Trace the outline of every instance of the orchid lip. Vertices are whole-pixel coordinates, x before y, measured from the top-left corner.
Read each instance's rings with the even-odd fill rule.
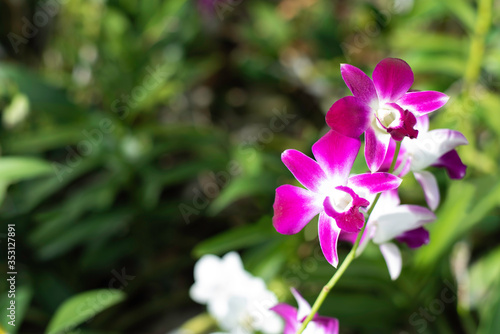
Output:
[[[351,188],[344,186],[339,186],[335,188],[335,192],[329,196],[325,198],[323,205],[324,205],[325,213],[336,221],[337,226],[341,229],[347,232],[356,232],[360,230],[365,221],[364,215],[358,210],[362,207],[367,207],[370,203],[365,199],[358,196]]]
[[[412,139],[416,138],[418,134],[418,130],[414,129],[416,122],[416,118],[410,111],[402,109],[401,107],[394,103],[387,103],[376,111],[373,120],[375,126],[372,126],[376,129],[390,134],[392,138],[397,141],[401,141],[405,137],[409,137]]]
[[[396,109],[392,107],[388,106],[384,106],[384,107],[378,109],[376,113],[376,117],[380,123],[384,128],[385,129],[395,127],[399,125],[400,125],[400,112]]]
[[[334,209],[338,212],[344,212],[348,210],[352,205],[353,201],[353,198],[349,193],[339,189],[335,188],[330,197],[331,202]]]

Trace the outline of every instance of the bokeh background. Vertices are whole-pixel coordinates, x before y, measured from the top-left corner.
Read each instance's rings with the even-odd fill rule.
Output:
[[[11,333],[166,333],[182,326],[200,334],[216,330],[204,307],[190,300],[188,291],[193,282],[193,264],[202,255],[240,251],[247,270],[263,278],[282,301],[293,302],[287,289],[295,285],[311,303],[335,270],[320,255],[314,224],[295,236],[282,236],[273,229],[271,221],[275,187],[296,181],[279,160],[281,152],[290,147],[309,154],[311,144],[327,131],[324,117],[332,102],[349,93],[339,74],[339,63],[350,63],[370,73],[378,61],[388,56],[406,59],[415,73],[414,89],[439,90],[452,97],[446,106],[432,115],[431,128],[450,128],[464,132],[471,144],[458,150],[469,171],[463,181],[450,181],[444,171],[435,169],[442,195],[437,221],[430,227],[431,243],[415,252],[405,248],[402,277],[392,283],[380,252],[372,246],[350,267],[322,308],[320,313],[340,319],[341,333],[500,333],[500,94],[500,2],[491,0],[401,0],[390,1],[275,0],[146,0],[53,0],[49,1],[1,0],[0,5],[0,170],[1,268],[6,268],[7,223],[16,225],[17,295],[16,328],[7,325],[4,314],[8,297],[2,293],[0,325]],[[406,177],[400,193],[405,203],[426,205],[421,190],[412,176]],[[70,297],[75,303],[53,317]],[[359,173],[367,170],[361,159],[354,169]],[[340,244],[341,258],[349,249],[349,244]],[[7,281],[0,279],[0,290],[7,291]]]

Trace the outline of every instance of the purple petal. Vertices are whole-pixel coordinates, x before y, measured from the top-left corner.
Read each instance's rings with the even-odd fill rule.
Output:
[[[449,98],[446,94],[435,91],[420,91],[416,92],[409,92],[402,96],[397,102],[400,106],[413,112],[414,112],[416,116],[420,116],[436,110],[445,105]]]
[[[367,105],[378,104],[377,91],[376,93],[375,87],[371,79],[362,71],[356,67],[348,64],[341,64],[341,74],[346,84],[354,96],[361,101]]]
[[[328,317],[318,316],[314,318],[315,325],[316,324],[321,330],[320,334],[338,334],[339,332],[339,322],[337,319]]]
[[[351,188],[343,186],[339,186],[335,188],[338,192],[330,197],[326,197],[323,204],[325,212],[327,215],[335,219],[336,225],[341,229],[347,232],[356,232],[360,231],[365,221],[364,216],[359,210],[360,207],[367,207],[370,203],[365,199],[358,196]],[[343,192],[344,194],[338,195]]]
[[[281,158],[283,162],[295,177],[303,186],[312,191],[318,192],[321,185],[326,179],[326,175],[317,162],[300,152],[295,150],[287,150],[282,153]]]
[[[430,235],[428,231],[423,227],[418,228],[410,231],[407,231],[395,238],[400,242],[406,243],[409,247],[413,249],[421,247],[421,246],[429,243],[430,239]]]
[[[341,232],[339,238],[339,240],[348,242],[352,244],[354,244],[358,236],[358,233],[353,233],[342,231]]]
[[[463,164],[456,150],[452,150],[447,153],[441,156],[432,166],[437,167],[446,168],[448,174],[451,179],[461,179],[465,176],[466,172],[467,166]]]
[[[351,176],[348,181],[348,185],[357,188],[361,188],[369,193],[370,195],[385,191],[394,189],[398,188],[402,181],[402,179],[394,175],[387,173],[381,172],[377,172],[372,174],[368,173]]]
[[[281,303],[269,309],[276,313],[284,319],[285,325],[283,334],[294,334],[298,328],[299,323],[297,320],[297,309],[285,303]]]
[[[388,267],[391,279],[394,280],[398,278],[401,272],[402,266],[402,260],[401,253],[398,247],[391,243],[380,244],[380,249]]]
[[[291,291],[293,295],[297,302],[298,308],[296,319],[297,321],[302,322],[311,312],[311,307],[309,303],[305,300],[295,288],[291,288]]]
[[[299,232],[311,219],[322,211],[322,199],[318,199],[316,194],[308,190],[290,185],[282,185],[276,189],[276,194],[275,201],[273,205],[274,212],[273,221],[273,225],[278,232],[282,234],[294,234]]]
[[[379,99],[381,103],[388,102],[396,102],[408,91],[413,83],[414,79],[413,73],[409,65],[403,60],[395,58],[387,58],[379,62],[375,68],[373,74],[373,81],[376,88]]]
[[[371,127],[366,130],[365,137],[365,157],[368,167],[370,171],[374,172],[378,171],[382,164],[384,160],[387,153],[391,137],[388,133],[382,133],[381,131],[375,130]]]
[[[424,192],[425,198],[428,205],[433,211],[438,207],[440,200],[440,195],[438,186],[437,181],[433,174],[427,171],[421,171],[419,172],[414,172],[414,176],[421,186]]]
[[[392,139],[396,141],[400,141],[404,139],[404,137],[408,137],[411,139],[417,138],[418,134],[418,130],[414,129],[414,127],[416,124],[416,117],[412,113],[407,110],[404,110],[396,104],[392,103],[386,104],[393,108],[395,112],[400,114],[395,118],[397,119],[393,121],[386,127],[382,121],[382,120],[377,117],[377,120],[382,127],[391,135]]]
[[[337,244],[340,232],[340,228],[336,226],[335,220],[327,215],[326,213],[322,212],[319,217],[318,231],[318,235],[321,248],[324,255],[326,259],[329,263],[335,267],[337,267],[338,263]]]
[[[312,149],[314,156],[324,171],[338,184],[345,184],[353,164],[357,156],[361,143],[360,138],[353,138],[345,136],[335,131],[331,130],[316,142],[312,147]]]
[[[369,126],[372,113],[371,108],[366,104],[352,96],[348,96],[340,99],[331,106],[326,116],[326,122],[330,127],[331,129],[349,137],[356,138],[360,136]]]

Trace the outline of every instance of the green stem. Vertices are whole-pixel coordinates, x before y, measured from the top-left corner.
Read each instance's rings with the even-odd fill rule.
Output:
[[[479,79],[480,71],[485,49],[485,40],[491,24],[493,9],[492,11],[493,1],[491,0],[478,0],[478,11],[474,31],[471,40],[469,57],[466,66],[464,77],[464,89],[469,95],[478,79]]]
[[[340,278],[344,273],[351,263],[356,257],[356,252],[358,248],[362,236],[366,227],[365,223],[361,230],[358,234],[357,238],[352,248],[340,266],[327,284],[323,288],[313,305],[310,313],[303,322],[301,326],[295,334],[301,334],[316,314],[326,298],[328,294],[335,285]],[[401,141],[398,141],[391,166],[388,173],[392,173],[394,170],[401,145]],[[378,193],[368,211],[367,210],[366,221],[367,221],[374,208],[378,201],[380,197],[381,193]]]

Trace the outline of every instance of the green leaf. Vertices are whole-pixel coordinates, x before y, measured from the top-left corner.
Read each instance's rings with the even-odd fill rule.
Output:
[[[219,195],[210,205],[208,209],[208,215],[214,216],[239,199],[260,194],[273,193],[275,185],[275,179],[266,175],[261,175],[259,176],[247,176],[235,179],[224,188]]]
[[[59,234],[49,243],[40,246],[37,255],[42,259],[49,259],[61,255],[79,245],[93,240],[96,238],[102,239],[109,238],[117,233],[128,223],[131,218],[131,213],[125,209],[123,210],[117,210],[113,212],[93,215],[88,218],[81,220],[71,228],[67,228],[63,231],[59,231]]]
[[[476,20],[474,8],[471,6],[469,1],[465,0],[445,0],[444,2],[449,10],[460,20],[466,29],[470,32],[474,30],[474,24]]]
[[[415,261],[417,266],[430,266],[437,263],[442,256],[450,249],[455,241],[465,234],[486,216],[500,201],[500,182],[495,178],[486,177],[482,179],[477,179],[472,182],[452,182],[447,195],[446,201],[440,209],[437,214],[438,219],[434,224],[430,225],[431,237],[434,241],[423,247],[416,254]]]
[[[51,320],[45,334],[55,334],[67,332],[84,322],[91,319],[97,314],[110,307],[124,300],[126,297],[125,293],[120,290],[110,289],[102,289],[98,290],[93,290],[82,293],[72,297],[66,301],[60,306]]]
[[[196,257],[200,257],[206,254],[214,254],[219,255],[229,251],[258,244],[276,236],[276,233],[273,228],[269,217],[262,217],[258,223],[233,229],[218,235],[202,242],[194,248],[193,252]]]
[[[53,173],[53,169],[49,163],[43,160],[35,158],[23,157],[2,157],[0,160],[0,181],[9,182],[16,182],[20,180],[32,178]]]
[[[491,292],[494,288],[495,283],[500,275],[500,266],[497,264],[500,263],[500,247],[497,247],[495,250],[477,260],[471,267],[469,271],[469,283],[470,281],[469,297],[471,305],[477,307],[481,305],[486,297],[491,294]]]
[[[492,287],[489,297],[482,301],[481,300],[480,319],[480,323],[477,332],[479,334],[495,334],[500,333],[500,281],[497,275],[496,280],[496,285]],[[498,262],[494,265],[498,267]]]

